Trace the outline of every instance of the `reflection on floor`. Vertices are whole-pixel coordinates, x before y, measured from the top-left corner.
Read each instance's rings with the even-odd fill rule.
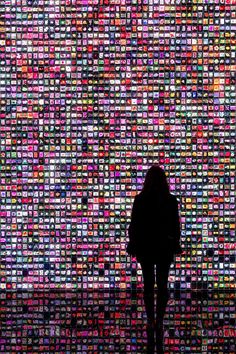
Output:
[[[118,353],[145,353],[146,345],[146,319],[143,302],[142,292],[107,291],[96,292],[89,291],[81,292],[1,292],[0,297],[0,319],[1,323],[0,344],[0,354],[39,353],[61,353],[65,354],[84,353]],[[164,323],[165,347],[165,353],[218,353],[235,354],[235,298],[233,293],[207,292],[203,293],[185,292],[171,292]]]

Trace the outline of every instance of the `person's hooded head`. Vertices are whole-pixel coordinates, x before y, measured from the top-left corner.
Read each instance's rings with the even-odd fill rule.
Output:
[[[153,196],[161,200],[163,200],[167,199],[170,194],[169,188],[166,176],[164,171],[159,165],[155,164],[147,171],[142,191],[142,193],[152,196]]]

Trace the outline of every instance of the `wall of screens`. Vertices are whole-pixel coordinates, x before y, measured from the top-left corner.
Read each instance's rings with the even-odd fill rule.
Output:
[[[166,171],[172,193],[179,197],[184,255],[177,259],[170,273],[171,289],[228,289],[234,286],[234,200],[235,88],[232,19],[232,1],[228,0],[142,0],[54,0],[5,1],[5,7],[0,9],[4,21],[0,22],[1,106],[0,120],[1,130],[0,240],[1,246],[1,290],[32,289],[136,289],[142,287],[140,267],[125,254],[127,231],[134,196],[141,190],[147,169],[154,163],[159,163]]]

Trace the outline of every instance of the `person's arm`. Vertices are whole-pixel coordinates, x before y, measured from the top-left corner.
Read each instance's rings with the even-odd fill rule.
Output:
[[[128,241],[127,250],[128,254],[133,255],[135,255],[136,251],[135,252],[136,244],[136,234],[137,218],[138,212],[137,205],[137,201],[136,197],[135,197],[132,209],[131,216],[131,221],[129,226],[128,229],[129,243]]]
[[[173,207],[173,223],[175,239],[175,252],[176,254],[180,254],[183,252],[180,243],[180,238],[181,234],[180,221],[178,207],[178,202],[176,198],[175,199]]]

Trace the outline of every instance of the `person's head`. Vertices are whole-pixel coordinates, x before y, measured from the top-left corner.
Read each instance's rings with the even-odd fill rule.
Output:
[[[170,193],[168,184],[166,176],[164,171],[159,165],[155,164],[151,166],[151,168],[147,171],[142,191],[146,194],[147,193],[149,193],[157,195],[160,197],[167,198]]]

